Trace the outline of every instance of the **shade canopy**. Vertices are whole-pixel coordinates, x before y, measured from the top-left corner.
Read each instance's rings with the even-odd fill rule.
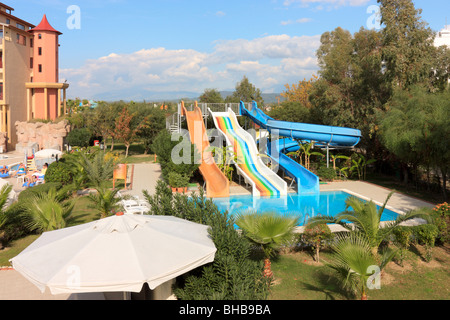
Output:
[[[14,269],[34,284],[44,293],[47,286],[53,294],[97,292],[140,292],[144,283],[147,283],[152,290],[167,281],[214,260],[216,248],[208,233],[208,227],[170,216],[144,216],[119,215],[78,226],[45,233],[15,258],[10,260]]]
[[[43,149],[43,150],[36,152],[35,155],[36,158],[46,159],[51,158],[55,158],[56,156],[61,157],[63,154],[64,153],[60,151],[55,149]]]

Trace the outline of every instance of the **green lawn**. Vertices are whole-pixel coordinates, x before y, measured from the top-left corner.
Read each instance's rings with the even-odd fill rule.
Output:
[[[38,235],[30,235],[21,239],[14,241],[5,249],[0,251],[0,266],[10,266],[9,260],[10,259],[16,256],[21,252],[39,237]],[[83,223],[91,222],[99,218],[94,211],[89,207],[89,200],[85,197],[78,197],[76,201],[73,213],[74,216],[79,218]]]
[[[450,246],[433,248],[434,259],[427,264],[423,259],[424,249],[418,245],[408,252],[403,268],[395,262],[390,262],[382,274],[380,290],[372,290],[368,292],[369,300],[450,300],[450,289],[448,285],[450,281]],[[289,254],[284,254],[271,263],[275,278],[275,284],[272,288],[270,300],[336,300],[359,299],[342,290],[331,269],[326,267],[324,263],[316,263],[308,252],[303,251]],[[321,259],[325,261],[330,261],[332,255],[328,252],[323,252]]]

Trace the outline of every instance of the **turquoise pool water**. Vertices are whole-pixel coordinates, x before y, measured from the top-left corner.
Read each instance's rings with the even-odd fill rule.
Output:
[[[310,217],[316,216],[320,214],[333,216],[345,210],[345,200],[352,195],[342,191],[334,191],[330,192],[322,192],[319,194],[289,194],[284,197],[266,197],[256,198],[252,196],[233,196],[229,198],[218,198],[213,200],[214,202],[222,212],[227,210],[232,215],[240,211],[253,210],[260,212],[275,211],[281,214],[295,214],[300,216],[300,225],[304,225],[305,221]],[[388,221],[397,219],[398,213],[385,209],[382,216],[382,221]]]

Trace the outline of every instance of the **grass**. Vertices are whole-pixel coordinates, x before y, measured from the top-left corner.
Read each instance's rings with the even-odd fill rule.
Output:
[[[33,234],[17,240],[11,243],[4,249],[0,251],[0,266],[10,266],[9,260],[19,254],[27,247],[39,237],[39,235],[35,235]],[[73,216],[78,217],[82,223],[86,223],[94,221],[99,218],[97,214],[89,207],[90,203],[87,197],[83,196],[84,197],[78,197],[75,204],[73,212]]]
[[[368,174],[367,182],[373,183],[380,186],[400,192],[409,196],[413,197],[436,204],[442,203],[446,200],[443,199],[442,190],[427,190],[427,188],[423,186],[419,188],[412,183],[406,185],[402,182],[390,176],[383,175],[379,174]],[[450,190],[447,191],[450,193]]]
[[[404,262],[404,267],[400,267],[395,261],[390,262],[381,275],[381,290],[372,290],[368,292],[369,300],[450,300],[450,290],[448,286],[450,282],[450,249],[448,245],[433,248],[433,261],[427,263],[423,260],[425,249],[421,246],[414,246],[408,253]],[[275,277],[275,284],[272,288],[270,300],[338,300],[359,299],[342,289],[332,271],[323,263],[318,263],[313,260],[311,254],[307,251],[294,252],[296,253],[283,254],[276,260],[272,262],[272,267]],[[330,261],[332,257],[331,252],[325,251],[321,253],[321,261]]]

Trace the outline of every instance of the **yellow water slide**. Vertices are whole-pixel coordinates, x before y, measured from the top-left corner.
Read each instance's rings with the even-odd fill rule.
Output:
[[[202,158],[202,162],[199,168],[202,175],[206,183],[206,193],[207,197],[229,197],[230,182],[216,164],[212,155],[211,150],[204,123],[201,109],[196,104],[193,111],[187,111],[183,101],[182,103],[182,113],[186,118],[190,135],[191,142],[196,145],[197,150],[201,153]]]

